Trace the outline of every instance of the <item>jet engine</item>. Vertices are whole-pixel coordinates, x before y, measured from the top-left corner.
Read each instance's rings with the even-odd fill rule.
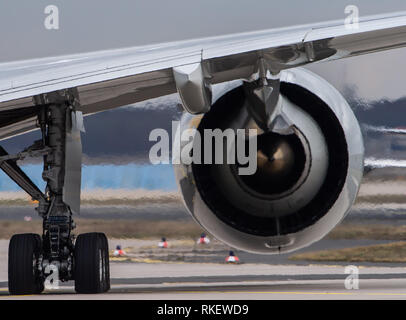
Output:
[[[339,92],[326,81],[308,70],[298,68],[282,71],[279,98],[282,103],[282,113],[288,124],[284,130],[262,131],[257,129],[257,169],[253,175],[239,175],[239,162],[228,164],[182,163],[174,165],[177,182],[187,208],[195,219],[207,232],[232,247],[256,253],[268,254],[289,252],[309,245],[325,236],[346,216],[357,195],[363,173],[364,146],[359,124],[347,102]],[[224,89],[205,115],[183,114],[177,136],[185,130],[193,128],[203,136],[204,129],[244,129],[257,128],[247,106],[250,102],[241,84],[231,89]],[[186,143],[174,144],[174,154],[181,154]]]

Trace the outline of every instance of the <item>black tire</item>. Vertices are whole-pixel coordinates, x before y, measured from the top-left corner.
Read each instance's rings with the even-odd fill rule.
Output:
[[[74,272],[75,284],[75,291],[78,293],[102,293],[108,291],[110,288],[109,256],[108,242],[106,236],[102,233],[86,233],[78,236],[75,244],[74,259],[75,268]]]
[[[44,283],[36,264],[40,256],[42,248],[42,244],[41,237],[36,234],[18,234],[12,236],[9,244],[8,263],[8,285],[10,294],[16,295],[31,294],[40,294],[44,289]]]

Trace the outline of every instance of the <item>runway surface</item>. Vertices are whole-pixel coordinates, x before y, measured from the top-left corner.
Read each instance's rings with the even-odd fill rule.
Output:
[[[345,280],[349,275],[344,272],[345,266],[333,266],[311,265],[303,266],[252,264],[231,265],[221,264],[191,264],[181,263],[159,264],[131,263],[111,263],[112,288],[108,293],[95,295],[79,295],[74,293],[73,283],[61,284],[60,289],[46,290],[42,295],[12,296],[8,294],[6,281],[0,282],[0,299],[34,300],[39,299],[77,299],[81,300],[85,299],[156,300],[219,300],[302,299],[406,299],[406,267],[359,267],[359,289],[347,290],[345,286]]]
[[[406,265],[396,263],[386,264],[365,263],[359,266],[359,289],[349,290],[345,289],[345,281],[348,276],[343,270],[350,263],[313,265],[305,261],[290,261],[288,255],[268,256],[260,256],[242,252],[237,252],[244,263],[240,265],[230,265],[215,262],[225,261],[223,255],[219,261],[214,254],[210,263],[149,263],[111,262],[111,289],[107,294],[93,295],[79,295],[74,293],[73,283],[61,284],[59,289],[45,291],[42,295],[10,296],[7,289],[7,260],[8,240],[0,240],[0,300],[34,300],[53,299],[72,300],[95,299],[146,300],[221,300],[302,299],[332,300],[349,299],[406,299]],[[335,249],[391,242],[392,241],[358,240],[338,240],[325,239],[297,252],[327,249]],[[137,218],[154,219],[162,218],[182,220],[186,217],[185,213],[172,207],[164,211],[156,209],[157,215],[151,215],[151,207],[137,209]],[[102,211],[88,206],[83,213],[82,218],[113,218],[112,209],[106,208]],[[118,243],[124,247],[139,245],[156,245],[156,241],[129,240],[109,240],[109,247],[114,248]],[[355,212],[350,217],[356,221],[361,220],[365,223],[375,223],[376,216],[369,211]],[[17,209],[1,213],[0,219],[22,219],[28,212]],[[379,223],[406,224],[406,215],[399,216],[396,212],[396,222],[393,216],[379,216]],[[114,217],[122,219],[132,217],[128,208],[115,209]]]

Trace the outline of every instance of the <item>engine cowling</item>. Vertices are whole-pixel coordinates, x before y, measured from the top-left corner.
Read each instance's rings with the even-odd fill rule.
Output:
[[[298,68],[281,72],[280,98],[283,102],[283,111],[294,124],[291,134],[263,133],[258,135],[257,170],[254,175],[244,176],[236,175],[236,164],[174,164],[176,178],[186,206],[197,222],[216,238],[233,247],[252,252],[267,254],[289,252],[306,246],[322,238],[344,218],[354,201],[358,192],[363,173],[364,148],[361,131],[357,120],[348,104],[339,92],[323,79],[307,70]],[[208,113],[198,116],[187,114],[183,115],[178,133],[190,128],[196,128],[200,133],[205,129],[225,128],[245,129],[253,123],[246,106],[248,102],[242,86],[221,93]],[[184,145],[175,145],[182,150]]]

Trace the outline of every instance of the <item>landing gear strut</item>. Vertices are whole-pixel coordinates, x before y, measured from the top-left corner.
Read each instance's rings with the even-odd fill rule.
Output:
[[[73,213],[80,213],[81,149],[80,132],[82,125],[81,113],[76,111],[77,102],[76,93],[72,90],[64,90],[44,95],[38,96],[34,100],[38,106],[38,125],[42,134],[42,140],[36,141],[33,145],[17,155],[9,155],[0,146],[0,168],[39,203],[36,209],[38,213],[43,219],[43,235],[25,234],[14,235],[10,240],[9,253],[9,290],[11,294],[30,294],[39,293],[44,290],[44,283],[51,278],[53,284],[57,281],[75,280],[75,290],[79,293],[98,293],[105,292],[110,289],[108,249],[108,243],[104,234],[98,233],[91,233],[79,235],[76,240],[72,232],[75,227]],[[42,176],[46,183],[45,194],[40,190],[18,166],[16,162],[28,156],[43,156],[44,167]]]

